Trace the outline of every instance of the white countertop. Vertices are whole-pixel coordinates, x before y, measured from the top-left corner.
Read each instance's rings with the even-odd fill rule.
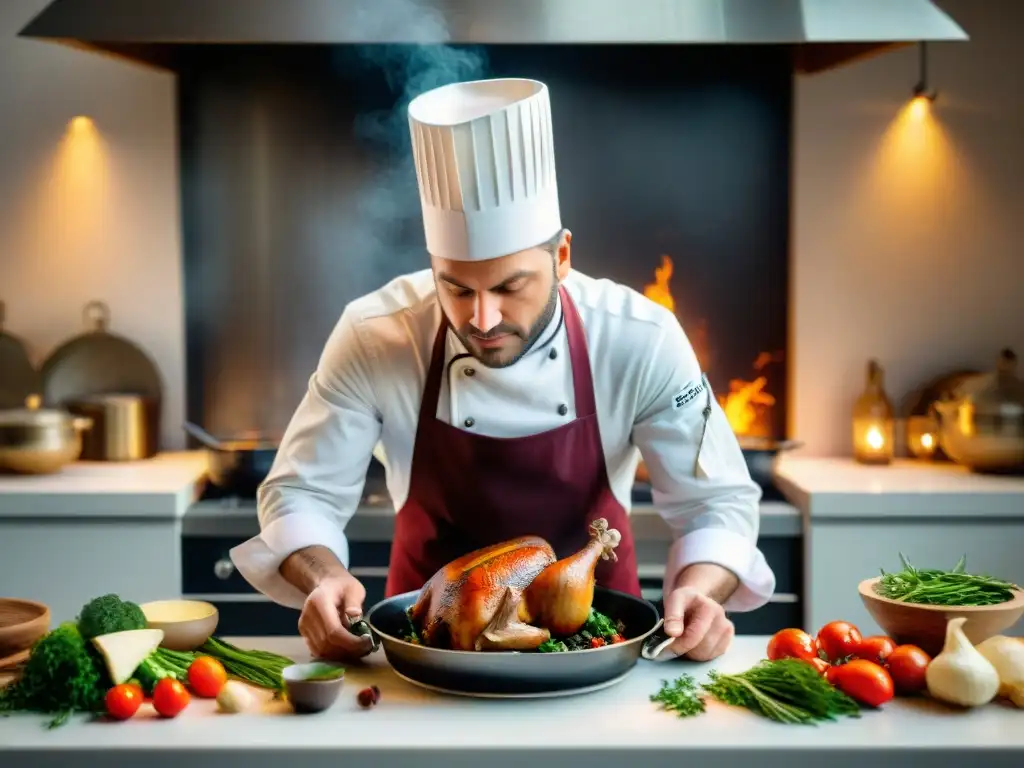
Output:
[[[777,466],[776,484],[789,501],[814,517],[875,517],[879,516],[930,517],[973,517],[1024,518],[1024,478],[976,474],[961,466],[944,462],[926,462],[902,459],[885,466],[867,466],[846,458],[802,457],[798,455],[780,455]]]
[[[0,475],[0,517],[82,517],[91,516],[120,517],[124,516],[162,518],[182,516],[197,496],[208,465],[204,450],[162,453],[150,459],[130,462],[74,462],[56,473],[47,475]],[[74,508],[69,510],[68,499],[74,497]]]
[[[53,731],[43,729],[44,718],[24,714],[0,720],[0,743],[14,765],[49,766],[83,764],[76,758],[102,749],[104,765],[138,765],[141,757],[148,767],[280,766],[282,760],[299,759],[303,767],[350,765],[369,760],[365,765],[480,766],[479,750],[487,750],[486,766],[524,766],[532,758],[544,765],[616,766],[631,765],[695,765],[702,758],[719,766],[791,766],[794,758],[828,758],[828,766],[867,765],[906,767],[914,759],[928,760],[929,768],[975,764],[990,767],[1021,765],[1024,760],[1024,711],[994,703],[974,710],[953,710],[927,699],[895,699],[879,711],[865,711],[860,718],[811,726],[780,725],[750,712],[709,701],[705,714],[684,720],[648,701],[662,680],[687,672],[702,680],[712,666],[733,672],[747,669],[763,657],[767,637],[739,636],[728,654],[711,664],[640,661],[625,681],[602,691],[568,698],[502,701],[444,696],[420,689],[394,675],[380,650],[362,664],[350,667],[344,689],[334,707],[317,715],[294,715],[284,702],[267,702],[259,713],[219,716],[210,701],[197,699],[175,720],[157,720],[147,704],[133,720],[121,723],[89,722],[80,717]],[[239,646],[277,651],[302,662],[309,659],[299,638],[229,638]],[[360,710],[355,699],[357,691],[371,683],[381,687],[381,702],[372,710]]]

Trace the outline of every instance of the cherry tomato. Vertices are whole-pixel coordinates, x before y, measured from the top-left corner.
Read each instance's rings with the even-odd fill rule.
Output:
[[[803,630],[794,628],[788,628],[779,631],[772,636],[767,647],[767,657],[771,660],[777,660],[785,658],[795,658],[810,661],[818,658],[817,648],[813,637]]]
[[[855,655],[862,642],[862,636],[857,627],[845,621],[834,621],[827,624],[820,629],[817,636],[817,642],[819,647],[830,662],[834,662]]]
[[[838,667],[834,677],[834,685],[849,696],[862,704],[877,708],[894,697],[894,683],[888,671],[883,667],[871,661],[860,659],[855,659]]]
[[[105,704],[107,712],[115,719],[124,720],[131,718],[138,710],[144,698],[142,691],[139,686],[128,683],[122,683],[109,689],[105,697]]]
[[[856,653],[857,658],[868,660],[879,664],[883,664],[889,655],[896,647],[896,643],[890,638],[886,636],[870,636],[863,639]]]
[[[227,673],[219,660],[209,656],[198,656],[190,665],[188,669],[188,680],[189,686],[196,695],[207,698],[215,698],[223,687],[227,680]]]
[[[154,687],[152,699],[154,708],[161,716],[171,718],[176,716],[188,706],[191,697],[184,685],[180,682],[172,678],[161,678]]]
[[[592,637],[590,644],[591,648],[598,648],[606,645],[606,641],[600,637]]]
[[[893,680],[896,691],[901,694],[910,694],[920,692],[926,688],[926,670],[931,661],[929,655],[917,646],[908,644],[897,646],[889,655],[886,660],[888,670]]]
[[[815,668],[819,675],[826,676],[829,671],[832,667],[827,661],[817,657],[806,661],[809,663]]]
[[[835,687],[837,686],[837,677],[842,667],[841,665],[830,665],[824,675],[826,681]]]
[[[620,634],[617,633],[611,636],[611,644],[616,644],[624,642],[624,637]]]

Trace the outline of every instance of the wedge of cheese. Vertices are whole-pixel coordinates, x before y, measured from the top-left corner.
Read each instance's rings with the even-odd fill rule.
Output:
[[[92,641],[104,659],[113,684],[119,684],[130,680],[141,663],[158,648],[164,637],[163,629],[140,629],[111,633],[95,637]]]

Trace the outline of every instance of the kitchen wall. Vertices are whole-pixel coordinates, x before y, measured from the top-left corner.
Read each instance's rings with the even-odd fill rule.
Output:
[[[82,309],[86,302],[98,298],[108,303],[112,315],[111,330],[126,336],[150,353],[165,379],[164,444],[171,449],[185,445],[180,426],[183,412],[183,327],[174,81],[170,75],[55,45],[14,37],[48,0],[4,0],[0,5],[0,298],[7,306],[7,330],[25,339],[36,365],[63,340],[83,330]],[[68,126],[73,117],[90,116],[95,126]]]
[[[885,367],[887,388],[894,399],[918,386],[921,381],[960,366],[990,370],[1002,345],[1024,354],[1024,93],[1014,79],[1024,68],[1024,4],[1018,0],[942,0],[938,3],[967,30],[972,42],[929,45],[929,78],[939,94],[929,118],[900,113],[918,76],[917,49],[908,49],[800,81],[796,91],[791,371],[791,435],[806,441],[805,454],[849,454],[849,407],[863,386],[867,357],[876,356]]]
[[[847,454],[849,405],[862,387],[866,358],[876,355],[886,368],[889,391],[897,397],[926,378],[958,365],[989,367],[1002,344],[1024,351],[1024,256],[1024,219],[1018,215],[1024,196],[1024,95],[1012,79],[1024,63],[1024,4],[1014,0],[940,0],[974,37],[971,43],[930,46],[931,81],[941,92],[931,120],[910,124],[897,118],[917,77],[916,50],[908,49],[798,82],[796,97],[794,251],[793,258],[790,434],[807,442],[807,454]],[[182,317],[172,77],[49,44],[12,38],[45,0],[5,0],[0,9],[0,295],[8,304],[8,328],[28,339],[37,360],[62,339],[79,331],[81,305],[98,296],[112,304],[114,327],[151,350],[167,381],[166,446],[177,447],[183,386]],[[72,215],[60,204],[67,191],[46,185],[67,121],[78,113],[93,116],[106,147],[104,186],[88,197],[90,216]]]

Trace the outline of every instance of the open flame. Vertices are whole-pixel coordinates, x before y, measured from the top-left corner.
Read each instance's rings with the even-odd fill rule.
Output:
[[[768,380],[765,370],[770,363],[781,361],[782,355],[761,352],[753,363],[753,369],[756,375],[753,380],[734,379],[730,380],[730,392],[716,396],[732,428],[738,436],[757,437],[772,437],[771,411],[776,399],[765,390]],[[676,302],[669,285],[674,269],[672,258],[662,254],[660,266],[654,269],[654,281],[643,288],[643,295],[676,314]],[[701,321],[692,331],[687,327],[687,333],[702,369],[707,370],[710,353],[706,322]]]

